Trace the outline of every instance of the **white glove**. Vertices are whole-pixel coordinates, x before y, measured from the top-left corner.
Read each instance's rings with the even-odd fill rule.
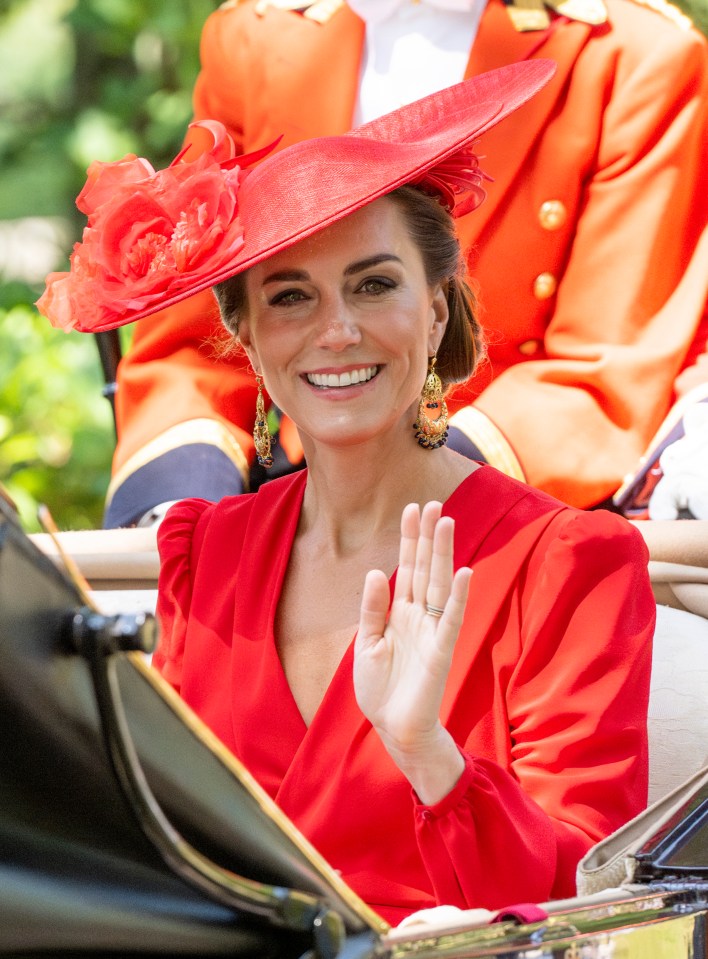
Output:
[[[146,512],[139,520],[136,525],[140,528],[158,527],[169,508],[179,500],[176,500],[163,502],[157,505]]]
[[[458,907],[449,905],[441,905],[420,910],[403,919],[392,931],[394,939],[396,930],[410,930],[416,933],[420,929],[430,930],[432,935],[437,930],[452,928],[465,928],[477,925],[487,925],[496,916],[496,912],[480,908],[463,910]]]
[[[668,520],[678,519],[680,510],[688,510],[695,519],[708,519],[708,402],[699,402],[687,408],[683,417],[685,436],[666,448],[659,461],[663,474],[649,501],[649,519]]]

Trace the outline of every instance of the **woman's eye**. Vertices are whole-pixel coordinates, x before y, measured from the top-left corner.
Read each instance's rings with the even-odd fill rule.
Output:
[[[298,303],[308,298],[302,290],[293,289],[281,291],[271,298],[270,303],[271,306],[282,305],[286,306]]]
[[[378,277],[366,279],[359,287],[359,291],[365,294],[372,295],[378,295],[394,289],[396,285],[395,281],[389,278]]]

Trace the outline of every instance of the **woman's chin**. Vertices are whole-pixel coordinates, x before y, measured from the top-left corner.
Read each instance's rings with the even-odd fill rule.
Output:
[[[315,451],[328,449],[334,452],[349,452],[356,451],[365,456],[367,450],[384,451],[383,455],[400,455],[408,447],[415,449],[413,429],[406,419],[407,428],[399,423],[394,426],[374,421],[366,423],[357,418],[354,422],[348,418],[338,420],[328,425],[323,424],[321,420],[309,431],[305,426],[300,427],[300,432],[313,446]]]

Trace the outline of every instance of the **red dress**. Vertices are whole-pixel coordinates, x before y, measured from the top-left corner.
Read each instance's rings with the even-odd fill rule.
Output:
[[[644,540],[625,520],[605,511],[587,513],[570,508],[485,466],[463,481],[444,506],[456,521],[456,564],[474,567],[467,615],[454,654],[441,717],[466,757],[465,772],[450,794],[432,808],[422,805],[355,704],[350,645],[310,726],[306,727],[289,689],[274,642],[275,613],[297,523],[307,476],[305,471],[268,483],[257,492],[212,503],[191,499],[171,508],[158,533],[162,565],[158,608],[164,636],[153,662],[224,743],[238,756],[291,819],[365,901],[394,924],[412,911],[438,904],[488,908],[573,895],[576,862],[590,846],[641,810],[646,802],[647,772],[646,718],[655,605],[648,578]]]

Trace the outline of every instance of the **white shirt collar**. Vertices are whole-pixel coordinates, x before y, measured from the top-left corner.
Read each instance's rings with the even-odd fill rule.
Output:
[[[455,12],[463,12],[472,11],[477,5],[477,0],[347,0],[349,6],[359,17],[367,23],[374,22],[379,22],[389,17],[399,8],[424,4],[444,10]]]

